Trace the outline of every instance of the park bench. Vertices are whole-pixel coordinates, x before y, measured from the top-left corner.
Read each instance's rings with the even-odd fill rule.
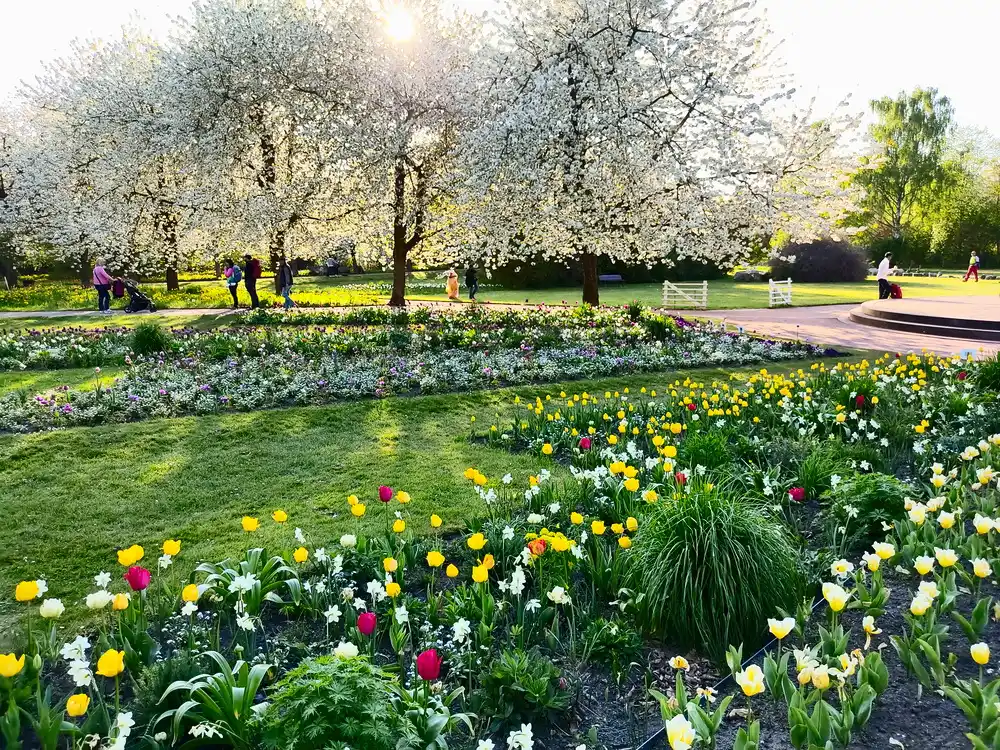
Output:
[[[599,283],[613,283],[622,284],[624,283],[622,275],[618,274],[604,274],[599,276]]]

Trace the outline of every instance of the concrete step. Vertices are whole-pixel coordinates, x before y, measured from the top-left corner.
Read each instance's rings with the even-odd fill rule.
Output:
[[[987,323],[991,321],[962,321],[909,314],[894,315],[880,311],[879,315],[870,314],[863,305],[850,311],[849,317],[852,322],[882,329],[903,331],[907,332],[948,338],[990,341],[1000,341],[1000,329],[987,327],[975,327],[964,323]]]
[[[883,301],[877,302],[869,301],[862,303],[860,309],[864,315],[871,317],[910,323],[965,329],[974,329],[991,330],[1000,332],[1000,320],[996,319],[963,317],[959,314],[948,314],[948,309],[937,306],[934,312],[915,312],[911,310],[905,310],[893,309],[892,304],[888,305]],[[969,313],[971,311],[959,309],[959,312]]]

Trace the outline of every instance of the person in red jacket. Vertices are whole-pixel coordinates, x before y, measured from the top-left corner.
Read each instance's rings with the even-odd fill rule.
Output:
[[[261,277],[261,266],[258,260],[248,254],[244,256],[243,280],[251,301],[251,309],[259,308],[260,305],[256,289],[257,279]]]

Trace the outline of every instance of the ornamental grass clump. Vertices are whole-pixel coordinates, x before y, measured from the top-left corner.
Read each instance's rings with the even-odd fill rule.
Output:
[[[631,587],[642,596],[639,615],[646,629],[686,647],[701,649],[720,660],[730,644],[760,642],[767,613],[789,608],[799,597],[802,584],[798,553],[782,524],[729,493],[701,486],[675,500],[654,505],[635,538],[630,569]]]

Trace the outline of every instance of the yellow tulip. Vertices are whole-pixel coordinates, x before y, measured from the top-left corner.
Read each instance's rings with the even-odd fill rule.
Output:
[[[112,608],[116,611],[124,611],[129,607],[130,601],[128,594],[122,593],[117,593],[112,600]]]
[[[602,521],[593,521],[591,525],[591,530],[594,535],[599,536],[603,535],[605,533],[606,529],[605,523]]]
[[[427,553],[427,558],[426,558],[428,566],[435,568],[440,567],[445,561],[443,554],[435,550],[433,550]]]
[[[399,584],[395,582],[390,582],[385,586],[386,593],[390,598],[394,598],[401,593],[401,588]]]
[[[242,528],[245,532],[250,533],[256,531],[259,527],[259,520],[254,517],[244,516],[241,521]]]
[[[495,560],[492,554],[487,554],[482,558],[481,565],[488,570],[492,570],[495,566]]]
[[[18,674],[23,669],[25,661],[25,657],[23,653],[20,658],[16,658],[12,652],[8,654],[0,654],[0,676],[7,678],[11,678]]]
[[[735,676],[735,680],[740,686],[747,697],[751,697],[764,692],[765,688],[763,671],[758,665],[753,664],[744,671],[738,672]]]
[[[811,676],[811,680],[814,687],[820,690],[824,690],[828,688],[830,684],[829,672],[826,666],[821,665],[812,669]]]
[[[838,585],[829,582],[823,584],[822,591],[824,597],[827,601],[832,611],[839,612],[843,609],[851,595]]]
[[[583,515],[577,512],[572,512],[570,515],[570,520],[572,524],[577,525],[582,524],[584,520]]]
[[[39,594],[39,589],[36,581],[22,581],[16,585],[15,592],[15,597],[17,601],[22,602],[30,601],[36,598]]]
[[[624,486],[627,491],[634,492],[638,490],[640,485],[639,480],[635,478],[630,478],[625,480]]]
[[[611,445],[616,445],[618,441],[618,440],[617,436],[613,435],[609,435],[607,439],[610,446]]]
[[[938,524],[944,529],[951,529],[955,523],[955,517],[954,513],[942,511],[938,516]]]
[[[298,547],[293,553],[293,558],[296,563],[302,563],[306,562],[309,556],[308,550],[304,547]]]
[[[181,545],[181,540],[168,540],[170,539],[164,541],[162,549],[164,554],[172,556],[176,556],[180,553]]]
[[[90,697],[85,693],[79,693],[70,696],[67,700],[66,707],[66,711],[67,715],[74,718],[82,716],[86,713],[89,707]]]
[[[357,502],[351,506],[351,512],[354,517],[359,518],[363,517],[366,511],[366,507],[363,503]]]
[[[989,646],[985,643],[981,642],[970,646],[970,653],[974,661],[981,666],[987,664],[990,659],[990,651]]]
[[[468,547],[474,551],[479,551],[486,545],[486,537],[481,533],[477,533],[470,536],[467,541]]]
[[[944,568],[952,567],[957,563],[958,557],[956,553],[951,549],[947,549],[935,548],[935,557],[940,565]]]
[[[987,578],[992,574],[992,570],[988,561],[982,558],[978,558],[972,561],[975,576],[979,578]]]
[[[779,640],[784,639],[792,630],[796,624],[796,619],[790,616],[780,620],[772,618],[768,618],[768,624],[770,633]]]
[[[398,562],[395,558],[391,557],[386,557],[383,561],[383,567],[386,573],[391,573],[395,572],[398,568]]]
[[[882,560],[888,560],[895,555],[895,549],[893,545],[888,543],[877,542],[873,544],[873,549],[876,555]]]
[[[353,495],[349,495],[348,499],[349,506],[353,506],[359,502],[359,500],[357,496],[352,494]]]
[[[485,583],[488,579],[488,569],[483,565],[473,566],[472,573],[472,578],[475,583]]]
[[[288,516],[286,512],[280,509],[276,510],[272,513],[272,519],[277,523],[284,523],[288,520]]]
[[[187,584],[182,590],[182,600],[186,602],[197,602],[199,598],[200,594],[198,586],[195,584]]]
[[[430,518],[430,524],[432,528],[437,528],[441,527],[442,523],[441,517],[436,514],[432,514]]]
[[[401,519],[396,519],[393,524],[392,527],[393,532],[400,534],[404,532],[406,527],[405,521]]]
[[[542,454],[548,456],[553,453],[553,446],[549,443],[545,443],[542,447]]]
[[[402,491],[397,492],[397,500],[402,504],[406,504],[410,502],[411,498],[408,492]]]
[[[446,575],[450,578],[454,578],[459,575],[459,571],[457,567],[453,564],[449,564],[446,569]]]
[[[629,516],[626,521],[626,527],[629,532],[633,532],[637,531],[638,527],[638,522],[636,518]]]
[[[915,570],[921,575],[926,575],[933,570],[934,564],[934,558],[927,556],[919,556],[915,559],[914,566]]]
[[[611,526],[611,531],[617,535],[620,535],[624,533],[624,527],[621,523],[616,523]]]
[[[109,678],[114,678],[123,672],[125,668],[124,663],[125,652],[109,649],[100,656],[97,667],[97,674]]]
[[[918,593],[911,602],[910,609],[911,613],[916,616],[923,616],[933,604],[933,600],[924,594]]]
[[[632,544],[631,539],[627,536],[621,536],[618,540],[619,547],[623,549],[627,549],[631,548]]]

